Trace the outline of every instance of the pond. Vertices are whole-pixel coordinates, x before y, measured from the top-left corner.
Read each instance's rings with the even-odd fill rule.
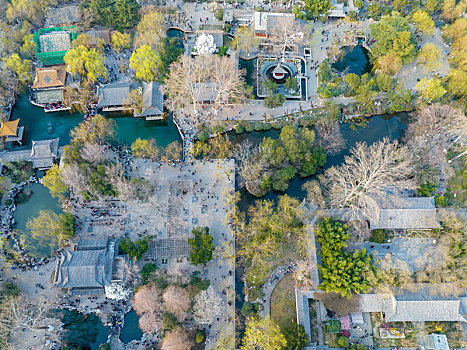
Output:
[[[342,151],[332,156],[327,156],[327,162],[321,172],[332,166],[341,164],[349,153],[350,148],[358,142],[366,142],[370,144],[387,136],[390,140],[401,139],[407,126],[409,117],[407,113],[399,113],[392,115],[378,115],[368,119],[368,126],[352,128],[350,124],[344,123],[341,124],[341,132],[346,144]],[[280,195],[286,194],[301,200],[305,197],[305,193],[302,189],[302,185],[313,178],[307,178],[303,179],[296,176],[290,183],[288,190],[284,192],[271,191],[260,199],[276,199]],[[280,130],[268,130],[270,131],[259,132],[243,133],[238,135],[234,132],[228,133],[234,145],[240,143],[247,139],[255,145],[259,144],[265,137],[278,138]],[[243,188],[241,189],[237,188],[241,194],[240,208],[243,209],[252,204],[258,198],[250,194]]]
[[[331,67],[340,72],[353,73],[359,75],[371,72],[371,65],[369,61],[368,51],[361,44],[354,46],[346,46],[342,48],[342,56]]]
[[[64,309],[55,311],[61,314],[61,319],[64,324],[65,331],[62,337],[62,341],[70,348],[79,348],[83,350],[89,349],[90,350],[97,350],[100,344],[106,343],[109,332],[109,328],[105,327],[98,316],[94,314],[83,314],[77,311]]]
[[[134,309],[124,316],[124,326],[121,331],[120,338],[123,343],[127,344],[134,340],[139,340],[142,338],[143,334],[138,324],[139,320],[139,317]]]
[[[25,134],[23,140],[23,146],[19,146],[15,143],[10,143],[6,146],[11,149],[20,149],[31,148],[32,140],[42,140],[60,137],[60,145],[65,145],[70,143],[70,130],[77,126],[83,119],[83,115],[79,113],[59,112],[45,113],[43,109],[32,105],[29,101],[27,94],[22,94],[18,98],[12,112],[12,119],[20,118],[19,126],[25,126]],[[117,130],[116,135],[117,142],[119,146],[130,146],[132,142],[138,138],[146,139],[151,138],[155,138],[158,145],[164,147],[168,144],[176,140],[181,141],[178,131],[170,116],[167,121],[147,121],[142,118],[136,118],[120,114],[109,114],[108,116],[115,121]]]
[[[31,238],[30,231],[26,228],[26,224],[29,218],[33,218],[38,216],[41,210],[50,210],[58,214],[63,213],[58,201],[51,196],[48,189],[40,184],[34,183],[24,187],[23,191],[28,191],[29,189],[32,193],[28,200],[22,204],[18,204],[16,209],[13,215],[16,222],[13,228],[23,233],[26,240],[26,246],[29,244],[28,239]],[[50,252],[47,250],[44,249],[36,251],[40,257],[47,256]]]

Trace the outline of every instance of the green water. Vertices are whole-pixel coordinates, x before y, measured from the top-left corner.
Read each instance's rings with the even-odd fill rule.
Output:
[[[70,348],[78,348],[84,350],[88,349],[93,350],[97,350],[100,344],[104,344],[107,340],[109,329],[103,325],[99,317],[93,314],[86,315],[73,310],[65,310],[57,311],[61,315],[61,319],[64,324],[65,331],[62,338],[63,343]]]
[[[31,237],[30,232],[26,227],[26,224],[29,218],[33,218],[38,216],[41,210],[51,210],[58,214],[62,213],[62,209],[59,205],[58,201],[51,196],[48,189],[40,184],[35,183],[24,187],[24,189],[29,189],[32,193],[28,201],[23,204],[18,204],[16,209],[13,215],[16,222],[13,228],[24,234],[26,239],[26,246],[30,242],[29,239]],[[39,257],[47,256],[50,252],[44,249],[42,250],[38,250]]]
[[[45,113],[42,108],[34,106],[30,103],[26,94],[19,96],[13,109],[12,114],[12,119],[20,118],[19,126],[25,126],[25,133],[23,139],[23,146],[19,146],[15,143],[6,144],[8,149],[20,149],[31,148],[32,140],[42,140],[60,137],[60,145],[65,145],[70,143],[70,130],[77,126],[83,119],[83,115],[79,113],[70,114],[69,112],[61,112]],[[115,115],[109,114],[107,116],[115,121],[117,130],[116,139],[113,143],[120,146],[129,146],[132,142],[138,138],[146,139],[151,138],[155,138],[158,145],[164,147],[174,141],[181,141],[177,128],[170,117],[165,121],[146,121],[145,119],[137,118],[121,115]]]
[[[139,320],[139,317],[134,309],[124,316],[124,326],[122,329],[120,337],[123,343],[127,344],[133,340],[139,340],[142,338],[143,334],[138,324]]]
[[[336,69],[338,72],[342,72],[348,68],[347,74],[352,73],[359,75],[370,72],[371,68],[371,64],[369,62],[368,50],[366,50],[361,44],[356,46],[352,47],[347,46],[342,48],[342,57],[333,64],[332,68]]]

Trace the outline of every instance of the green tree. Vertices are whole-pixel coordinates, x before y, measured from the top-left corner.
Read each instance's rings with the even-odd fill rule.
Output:
[[[148,283],[153,276],[154,272],[158,269],[157,268],[156,264],[152,263],[148,263],[144,264],[140,271],[142,284],[144,284]]]
[[[35,54],[35,43],[33,39],[34,35],[35,34],[28,34],[23,37],[23,43],[20,48],[20,53],[22,57],[29,59],[33,58]]]
[[[412,99],[412,96],[410,90],[404,88],[403,82],[401,82],[394,91],[390,91],[387,93],[387,97],[390,103],[389,106],[389,112],[391,113],[400,112],[406,110],[408,106]]]
[[[279,326],[267,315],[265,319],[255,318],[250,319],[246,327],[241,347],[242,350],[263,350],[282,349],[288,344],[284,336],[280,331]]]
[[[187,239],[192,249],[189,258],[190,262],[196,265],[205,264],[210,261],[211,261],[213,257],[212,253],[214,248],[213,245],[213,238],[209,231],[209,227],[200,227],[192,229],[193,238]]]
[[[232,46],[237,52],[243,50],[248,54],[256,50],[258,46],[260,41],[253,30],[246,26],[240,26],[236,32],[235,37],[232,41]]]
[[[423,78],[416,84],[415,89],[419,91],[417,92],[423,101],[430,103],[441,99],[445,95],[446,91],[439,78],[432,78],[428,80],[425,78]]]
[[[118,31],[114,31],[111,38],[111,42],[110,44],[112,48],[118,52],[123,49],[129,49],[131,45],[131,35],[128,33],[122,33]]]
[[[50,210],[42,210],[36,218],[32,218],[27,221],[26,226],[31,233],[31,239],[26,238],[26,242],[30,249],[36,252],[48,250],[50,255],[51,255],[72,237],[74,233],[74,217],[70,213],[66,213],[58,215]]]
[[[434,23],[431,17],[424,11],[420,9],[413,13],[412,18],[412,22],[416,25],[417,31],[422,33],[425,34],[432,35],[434,30]]]
[[[139,46],[143,45],[147,45],[153,48],[157,48],[160,44],[165,36],[164,16],[156,11],[152,11],[145,14],[141,19],[137,27],[138,35],[136,39],[136,45]]]
[[[124,29],[133,27],[138,21],[138,16],[139,6],[136,0],[87,0],[82,5],[82,7],[89,9],[97,23],[106,27],[116,28],[120,31]]]
[[[149,82],[157,80],[162,73],[163,69],[163,63],[161,59],[151,47],[147,45],[142,45],[135,51],[133,53],[130,59],[129,67],[135,71],[135,76],[137,80]]]
[[[376,83],[378,87],[379,90],[384,92],[388,92],[392,89],[393,85],[393,81],[391,77],[388,75],[383,73],[376,75]]]
[[[47,170],[45,175],[42,180],[42,184],[49,189],[51,195],[55,198],[64,198],[65,192],[67,194],[68,188],[63,182],[60,173],[59,166],[55,164],[48,170]]]
[[[29,85],[32,80],[32,61],[27,59],[22,60],[17,53],[13,53],[12,55],[4,59],[5,64],[7,68],[12,70],[16,75],[19,81],[23,85]]]
[[[343,250],[347,245],[346,241],[349,237],[348,232],[348,227],[340,222],[330,218],[324,218],[317,224],[316,233],[317,241],[321,244],[319,254],[321,258],[321,265],[318,266],[322,282],[317,289],[339,293],[343,296],[350,298],[352,292],[358,293],[365,292],[372,287],[375,282],[375,269],[373,265],[371,256],[367,254],[365,248],[360,251],[356,250],[351,254]]]
[[[410,63],[413,59],[416,53],[416,40],[412,33],[407,19],[397,12],[393,12],[390,16],[386,15],[382,16],[381,20],[377,23],[370,25],[371,34],[376,41],[371,47],[370,54],[373,61],[384,55],[392,54],[398,56],[404,64]]]
[[[291,350],[299,350],[303,347],[308,344],[309,338],[303,326],[296,323],[292,323],[286,327],[283,332],[287,342],[287,348]]]
[[[363,0],[355,0],[354,3],[355,6],[360,9],[362,8],[364,3],[363,4]]]
[[[284,84],[284,87],[287,91],[292,92],[296,91],[298,88],[298,84],[297,79],[291,76],[287,78]]]
[[[293,11],[297,18],[306,19],[315,19],[320,18],[326,16],[328,11],[331,7],[331,4],[329,0],[306,0],[303,7],[298,4],[295,4]],[[306,12],[304,17],[302,11]]]
[[[156,158],[160,153],[160,151],[154,139],[144,139],[138,138],[133,142],[131,146],[131,150],[134,156],[139,157],[143,157]]]
[[[424,9],[428,14],[431,14],[439,9],[440,5],[440,0],[427,0],[425,4]]]
[[[378,73],[387,74],[392,76],[398,73],[400,70],[402,66],[402,61],[400,57],[396,54],[394,53],[391,53],[378,57],[376,61],[374,66],[374,70],[378,72]]]
[[[66,52],[64,60],[68,67],[68,71],[73,75],[77,75],[91,83],[95,83],[100,77],[107,77],[107,70],[105,64],[105,58],[102,53],[93,48],[89,49],[83,45],[81,45]]]
[[[148,250],[149,239],[150,238],[146,237],[143,239],[138,239],[138,240],[134,242],[127,238],[122,238],[119,243],[119,246],[120,250],[129,255],[130,258],[132,259],[136,258],[137,260],[141,259],[143,254]]]
[[[423,46],[419,52],[417,57],[419,63],[425,65],[426,71],[433,70],[440,65],[441,61],[441,49],[433,43],[428,43]]]
[[[344,80],[347,84],[352,90],[354,92],[356,91],[359,86],[361,82],[361,77],[353,73],[350,73],[345,76]]]

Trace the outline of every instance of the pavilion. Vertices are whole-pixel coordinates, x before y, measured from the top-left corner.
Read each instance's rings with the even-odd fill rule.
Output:
[[[48,140],[32,141],[32,147],[31,152],[30,159],[33,163],[33,167],[38,169],[43,170],[51,168],[55,161],[55,160],[59,158],[58,150],[59,146],[59,138]]]
[[[22,144],[22,139],[24,132],[24,126],[18,127],[18,122],[19,124],[20,119],[15,119],[17,120],[9,121],[0,121],[0,137],[5,137],[5,141],[10,142],[16,141],[17,142],[21,144]]]
[[[97,108],[102,110],[106,112],[109,111],[122,111],[131,109],[130,96],[130,83],[112,83],[110,84],[102,85],[98,87],[98,103]]]
[[[160,84],[153,82],[148,83],[144,83],[143,88],[143,92],[142,109],[141,113],[135,116],[144,117],[148,120],[158,120],[162,119],[164,114],[163,97],[163,93]]]

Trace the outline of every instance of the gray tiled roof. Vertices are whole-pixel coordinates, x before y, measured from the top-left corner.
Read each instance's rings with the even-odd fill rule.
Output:
[[[58,151],[59,137],[54,139],[48,140],[32,141],[32,148],[31,152],[30,159],[33,163],[33,167],[41,169],[50,168],[53,164],[55,158],[58,158]]]
[[[130,104],[130,100],[129,96],[130,92],[130,83],[114,83],[98,87],[98,95],[99,99],[97,108],[101,108],[111,106],[122,106]]]
[[[156,115],[158,116],[163,115],[163,109],[164,111],[163,102],[163,95],[162,90],[159,83],[151,82],[149,83],[144,83],[143,91],[142,112],[139,116],[152,116]]]
[[[437,219],[435,203],[433,197],[423,197],[417,198],[415,197],[405,198],[402,204],[392,206],[380,207],[379,212],[376,219],[370,217],[370,229],[426,229],[439,228],[440,226]]]
[[[463,311],[461,305],[460,300],[433,300],[429,301],[421,300],[419,301],[397,301],[395,305],[395,309],[393,313],[386,312],[386,320],[390,322],[401,321],[411,321],[415,322],[430,321],[456,321],[467,322],[467,321],[463,316]]]
[[[52,8],[47,11],[46,26],[54,26],[67,25],[77,23],[81,21],[81,15],[78,6],[64,6],[62,7]]]

